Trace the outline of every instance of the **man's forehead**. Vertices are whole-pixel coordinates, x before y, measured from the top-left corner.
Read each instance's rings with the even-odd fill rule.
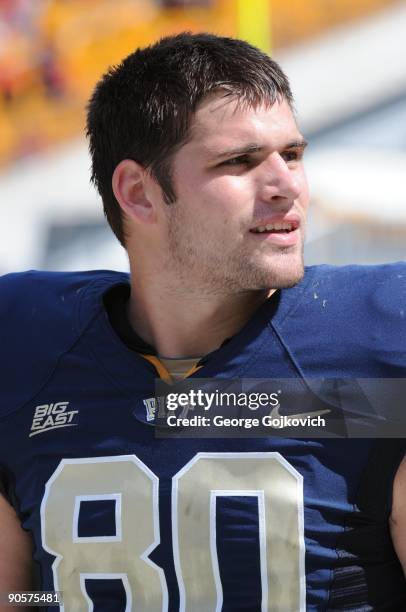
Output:
[[[266,141],[285,139],[289,141],[302,138],[297,126],[292,110],[286,100],[277,101],[272,105],[264,103],[255,107],[249,107],[234,99],[212,95],[203,101],[194,115],[191,123],[188,142],[197,146],[208,153],[216,152],[219,147],[236,145],[242,142],[256,142],[263,141],[264,145],[272,143]]]

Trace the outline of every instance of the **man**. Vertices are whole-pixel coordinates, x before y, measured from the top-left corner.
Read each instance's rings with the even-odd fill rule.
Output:
[[[302,256],[308,193],[302,160],[306,143],[296,124],[288,80],[274,61],[245,42],[203,34],[181,34],[135,52],[101,79],[89,103],[88,124],[94,181],[102,197],[107,220],[129,254],[131,276],[111,272],[11,275],[2,279],[3,373],[0,440],[3,489],[0,591],[30,588],[31,545],[39,581],[36,588],[63,591],[65,610],[215,611],[406,610],[406,475],[403,441],[271,437],[224,439],[155,437],[154,382],[158,376],[171,385],[186,377],[198,385],[200,378],[277,378],[300,382],[309,379],[401,378],[405,376],[405,321],[401,314],[406,275],[404,265],[363,268],[311,268],[304,273]]]

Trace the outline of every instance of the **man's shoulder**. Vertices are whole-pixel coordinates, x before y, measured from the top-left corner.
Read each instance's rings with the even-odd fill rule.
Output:
[[[335,307],[344,313],[356,305],[368,305],[372,313],[385,312],[403,319],[406,296],[406,261],[377,265],[359,265],[337,266],[324,265],[309,267],[306,271],[304,289],[303,293],[317,308],[319,299],[324,306]]]
[[[303,280],[294,288],[284,292],[283,320],[288,313],[291,317],[294,311],[299,309],[301,317],[304,309],[308,314],[321,312],[325,316],[341,314],[346,317],[350,311],[356,317],[358,308],[363,311],[367,307],[371,314],[381,312],[403,319],[405,314],[406,288],[406,261],[377,265],[353,265],[343,266],[321,265],[306,267]]]
[[[321,265],[310,266],[306,268],[306,275],[311,276],[312,280],[332,285],[339,283],[343,290],[351,290],[352,286],[347,283],[350,281],[355,281],[362,284],[360,286],[372,289],[383,283],[394,283],[398,288],[405,287],[406,283],[406,260],[397,262],[373,265],[357,265],[355,264],[342,266],[328,265],[325,264]]]
[[[72,272],[52,272],[32,270],[25,272],[10,273],[0,277],[0,295],[1,299],[0,306],[9,303],[17,303],[22,296],[38,299],[45,303],[47,298],[60,295],[61,300],[70,299],[76,300],[81,291],[91,286],[95,286],[107,288],[112,284],[128,280],[128,274],[104,270]]]
[[[308,273],[310,280],[306,285],[305,295],[316,309],[320,299],[324,310],[329,308],[334,312],[338,311],[347,316],[351,313],[354,317],[367,315],[371,317],[383,315],[396,318],[400,320],[406,319],[405,305],[406,301],[406,262],[398,262],[371,266],[354,265],[348,266],[317,266],[310,268]]]
[[[322,364],[333,364],[332,371],[344,375],[382,377],[405,376],[406,302],[406,263],[399,263],[370,266],[347,266],[339,267],[323,265],[307,268],[304,280],[294,289],[286,292],[291,294],[283,302],[280,316],[276,317],[275,324],[302,370],[310,372],[322,371]]]
[[[1,404],[11,409],[20,405],[34,392],[52,371],[61,355],[70,349],[78,339],[94,316],[102,310],[102,295],[113,285],[128,281],[128,276],[117,272],[99,271],[93,272],[31,272],[9,274],[0,278],[0,371],[3,379]]]
[[[5,339],[9,338],[11,343],[9,350],[18,343],[18,336],[25,342],[42,334],[43,341],[52,334],[54,339],[72,337],[82,329],[96,312],[102,308],[102,296],[111,286],[128,281],[128,275],[121,272],[102,271],[68,272],[47,272],[33,271],[9,274],[0,278],[0,330]]]

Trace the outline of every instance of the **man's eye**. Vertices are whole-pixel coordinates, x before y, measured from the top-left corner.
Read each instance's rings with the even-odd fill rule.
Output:
[[[228,159],[221,163],[220,166],[235,166],[249,163],[249,159],[247,155],[243,155]]]
[[[303,155],[303,153],[296,150],[288,150],[290,151],[286,151],[281,154],[282,158],[287,162],[298,161],[302,159]]]

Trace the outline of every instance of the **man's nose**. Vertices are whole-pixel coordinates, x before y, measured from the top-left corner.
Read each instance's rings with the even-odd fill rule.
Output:
[[[266,180],[267,195],[272,201],[276,198],[283,198],[291,200],[294,200],[298,198],[301,192],[300,183],[296,172],[292,169],[278,152],[274,152],[268,159],[267,175]]]

